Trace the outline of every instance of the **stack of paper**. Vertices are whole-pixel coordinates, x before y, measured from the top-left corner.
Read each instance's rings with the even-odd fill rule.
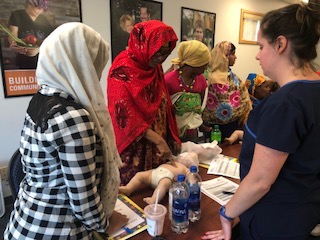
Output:
[[[202,162],[198,165],[203,167],[208,168],[207,174],[213,174],[225,176],[230,177],[237,179],[240,179],[240,166],[237,160],[237,158],[231,157],[225,155],[219,154],[219,155],[209,161]]]
[[[230,180],[226,178],[221,176],[221,177],[206,181],[202,181],[201,186],[201,191],[206,195],[219,203],[219,204],[224,205],[230,200],[237,189],[239,185]]]
[[[211,162],[208,169],[207,174],[213,174],[225,176],[230,177],[237,179],[240,179],[240,164],[231,158],[227,156],[223,156],[223,155],[220,157],[214,158]]]

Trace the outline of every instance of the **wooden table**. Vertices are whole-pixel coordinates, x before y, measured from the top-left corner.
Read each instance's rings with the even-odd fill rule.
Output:
[[[218,212],[220,208],[220,204],[216,202],[202,193],[201,198],[201,219],[194,223],[190,223],[188,232],[184,234],[178,234],[174,233],[171,229],[171,223],[167,213],[164,225],[164,230],[161,236],[162,237],[168,240],[176,239],[183,240],[188,240],[199,239],[207,231],[213,230],[217,230],[221,228],[220,220]],[[143,200],[144,197],[152,195],[153,189],[149,188],[141,191],[137,193],[133,193],[130,197],[135,203],[143,209],[147,204]],[[234,157],[238,157],[241,149],[241,144],[236,144],[232,145],[222,144],[221,147],[223,149],[222,154]],[[199,172],[202,179],[204,181],[217,177],[217,175],[208,175],[206,168],[199,167]],[[145,231],[134,236],[129,239],[144,240],[150,240],[153,238]],[[168,208],[168,193],[165,198],[160,202],[162,204]],[[237,180],[230,178],[236,182],[239,183]]]

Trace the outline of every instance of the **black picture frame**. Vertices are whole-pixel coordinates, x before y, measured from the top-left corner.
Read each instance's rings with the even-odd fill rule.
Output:
[[[152,19],[162,20],[162,2],[153,1],[145,0],[111,0],[110,3],[110,18],[111,28],[111,43],[112,61],[121,51],[125,50],[128,42],[129,33],[124,30],[120,25],[120,23],[123,19],[122,16],[126,18],[128,22],[133,20],[133,25],[141,21],[140,16],[140,9],[143,8],[148,9],[151,20]]]
[[[181,10],[181,41],[191,40],[195,39],[194,31],[198,28],[203,30],[203,39],[199,41],[201,41],[205,44],[211,49],[214,47],[215,37],[215,29],[216,17],[216,13],[207,12],[205,11],[188,8],[182,7]]]
[[[29,65],[26,62],[26,67],[22,67],[17,64],[17,54],[10,46],[8,39],[8,34],[0,28],[0,54],[2,77],[5,98],[24,96],[29,96],[35,94],[38,89],[37,80],[36,80],[34,63]],[[51,25],[50,30],[53,30],[61,24],[69,22],[82,22],[81,4],[81,0],[50,0],[48,3],[48,8],[42,14]],[[25,9],[26,4],[26,0],[14,0],[9,2],[5,1],[0,1],[0,23],[8,28],[8,23],[12,12]],[[37,45],[41,45],[41,42]]]

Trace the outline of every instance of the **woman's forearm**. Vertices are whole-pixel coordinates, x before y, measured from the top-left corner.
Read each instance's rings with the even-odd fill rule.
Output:
[[[164,140],[164,139],[155,132],[153,130],[149,129],[147,129],[144,133],[144,135],[143,136],[148,140],[152,142],[156,145],[160,144],[165,141]]]
[[[165,139],[151,129],[147,129],[144,133],[144,137],[155,144],[159,152],[156,154],[160,157],[164,159],[166,159],[170,161],[174,164],[174,159],[173,159],[171,150],[168,145]]]
[[[257,202],[266,194],[267,194],[278,176],[288,156],[288,153],[283,152],[272,149],[256,143],[255,151],[252,164],[250,170],[248,174],[242,181],[238,189],[232,198],[226,206],[226,212],[227,216],[232,217],[237,217],[251,207]]]
[[[233,218],[239,216],[244,212],[251,207],[263,197],[270,189],[271,188],[263,185],[263,184],[255,182],[248,178],[244,178],[236,192],[232,198],[228,203],[226,206],[226,215]]]

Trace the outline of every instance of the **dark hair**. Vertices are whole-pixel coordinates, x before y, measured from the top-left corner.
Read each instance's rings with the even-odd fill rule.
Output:
[[[45,10],[49,9],[48,8],[48,0],[26,0],[26,4],[29,4],[34,7],[39,7]]]
[[[148,14],[151,14],[151,10],[148,6],[147,4],[142,3],[140,6],[139,10],[142,8],[146,8]]]
[[[298,67],[302,67],[306,62],[310,62],[317,57],[317,53],[316,46],[319,40],[320,32],[320,0],[310,0],[308,4],[294,4],[275,10],[269,12],[265,14],[261,22],[261,32],[264,38],[266,38],[269,43],[276,43],[277,37],[281,35],[286,37],[290,42],[292,49],[291,61],[293,62],[294,57],[297,58]]]
[[[230,54],[235,52],[236,48],[234,44],[230,42]]]

